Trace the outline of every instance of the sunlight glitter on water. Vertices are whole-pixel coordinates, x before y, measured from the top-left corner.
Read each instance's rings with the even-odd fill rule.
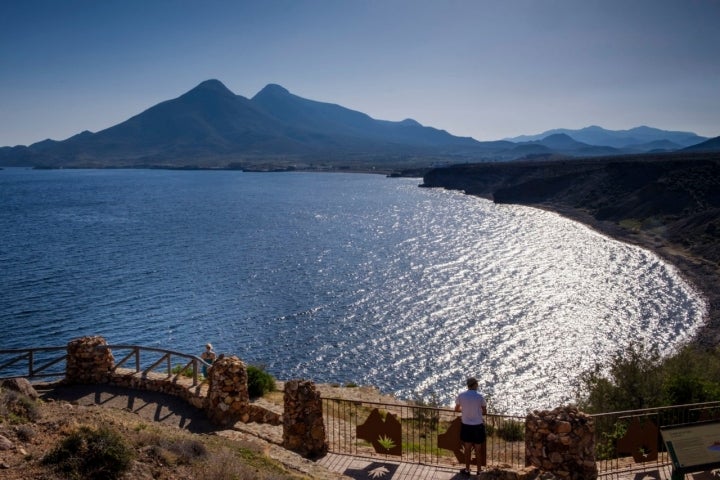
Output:
[[[604,360],[630,341],[657,342],[665,355],[676,345],[692,337],[704,312],[704,305],[680,279],[674,269],[646,251],[610,239],[552,213],[513,206],[498,206],[480,199],[457,199],[464,208],[439,214],[455,216],[462,229],[425,232],[402,243],[398,257],[411,259],[409,268],[387,275],[401,280],[394,287],[394,302],[390,302],[373,292],[374,298],[364,297],[356,303],[371,312],[371,339],[361,340],[353,353],[339,355],[335,368],[348,361],[355,362],[373,352],[387,361],[390,350],[399,359],[386,364],[368,359],[360,360],[370,371],[369,378],[382,387],[403,384],[413,388],[396,388],[394,393],[408,398],[431,395],[448,405],[465,375],[472,373],[481,379],[481,387],[490,395],[497,410],[520,414],[528,408],[546,408],[573,401],[579,373]],[[668,292],[659,297],[654,290]]]
[[[545,211],[494,203],[455,192],[417,188],[418,179],[392,179],[360,174],[250,174],[239,172],[83,171],[0,171],[0,231],[8,232],[0,246],[1,277],[4,295],[0,297],[0,348],[59,345],[81,335],[105,335],[111,342],[156,346],[193,353],[210,340],[221,353],[236,354],[249,363],[262,364],[279,379],[308,378],[321,382],[370,384],[406,399],[433,397],[449,406],[469,375],[477,376],[495,411],[520,414],[535,408],[551,408],[573,400],[579,375],[598,361],[604,361],[632,340],[656,344],[664,355],[694,336],[705,314],[705,303],[671,267],[647,251],[608,239],[584,226]]]

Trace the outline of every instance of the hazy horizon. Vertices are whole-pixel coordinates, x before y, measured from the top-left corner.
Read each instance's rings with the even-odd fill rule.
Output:
[[[0,106],[0,146],[27,145],[49,138],[60,141],[85,130],[96,132],[122,122],[160,102],[177,97],[206,79],[217,78],[235,93],[250,98],[268,83],[277,83],[303,98],[338,104],[382,120],[414,119],[423,124],[482,141],[537,134],[556,128],[579,129],[595,124],[610,130],[624,130],[643,125],[666,130],[693,132],[704,137],[720,136],[720,63],[715,58],[720,46],[720,1],[553,1],[513,0],[508,2],[407,0],[344,2],[326,0],[211,1],[200,4],[188,1],[114,2],[31,0],[0,5]]]

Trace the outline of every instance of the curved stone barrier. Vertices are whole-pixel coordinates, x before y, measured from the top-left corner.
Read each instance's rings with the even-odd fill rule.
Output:
[[[171,375],[169,359],[166,375],[151,371],[160,361],[142,372],[137,364],[136,369],[120,368],[116,365],[111,347],[102,336],[87,336],[70,341],[67,346],[67,351],[65,383],[98,384],[107,384],[133,389],[160,392],[181,398],[197,408],[204,410],[211,422],[220,426],[229,426],[239,421],[246,423],[252,422],[278,425],[282,424],[282,416],[276,413],[250,403],[247,386],[247,373],[245,364],[235,356],[218,359],[209,369],[209,378],[207,383],[198,384],[180,375]],[[193,357],[192,361],[203,362],[198,357],[183,355],[185,357]]]

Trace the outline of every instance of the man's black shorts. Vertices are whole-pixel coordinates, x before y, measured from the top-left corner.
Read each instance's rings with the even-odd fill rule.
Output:
[[[477,444],[485,443],[486,439],[486,430],[484,424],[475,425],[471,425],[461,424],[460,438],[462,442]]]

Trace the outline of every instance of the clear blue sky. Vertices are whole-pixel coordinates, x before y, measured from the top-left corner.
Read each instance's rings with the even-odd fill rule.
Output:
[[[409,118],[460,135],[487,141],[556,128],[579,128],[594,124],[611,129],[625,129],[644,124],[665,129],[691,131],[709,137],[720,136],[720,0],[260,0],[256,1],[168,0],[5,0],[0,3],[0,145],[28,144],[47,138],[64,139],[83,130],[98,131],[125,120],[159,102],[179,96],[205,79],[216,78],[237,94],[250,98],[268,83],[276,83],[305,98],[339,104],[387,121]]]

